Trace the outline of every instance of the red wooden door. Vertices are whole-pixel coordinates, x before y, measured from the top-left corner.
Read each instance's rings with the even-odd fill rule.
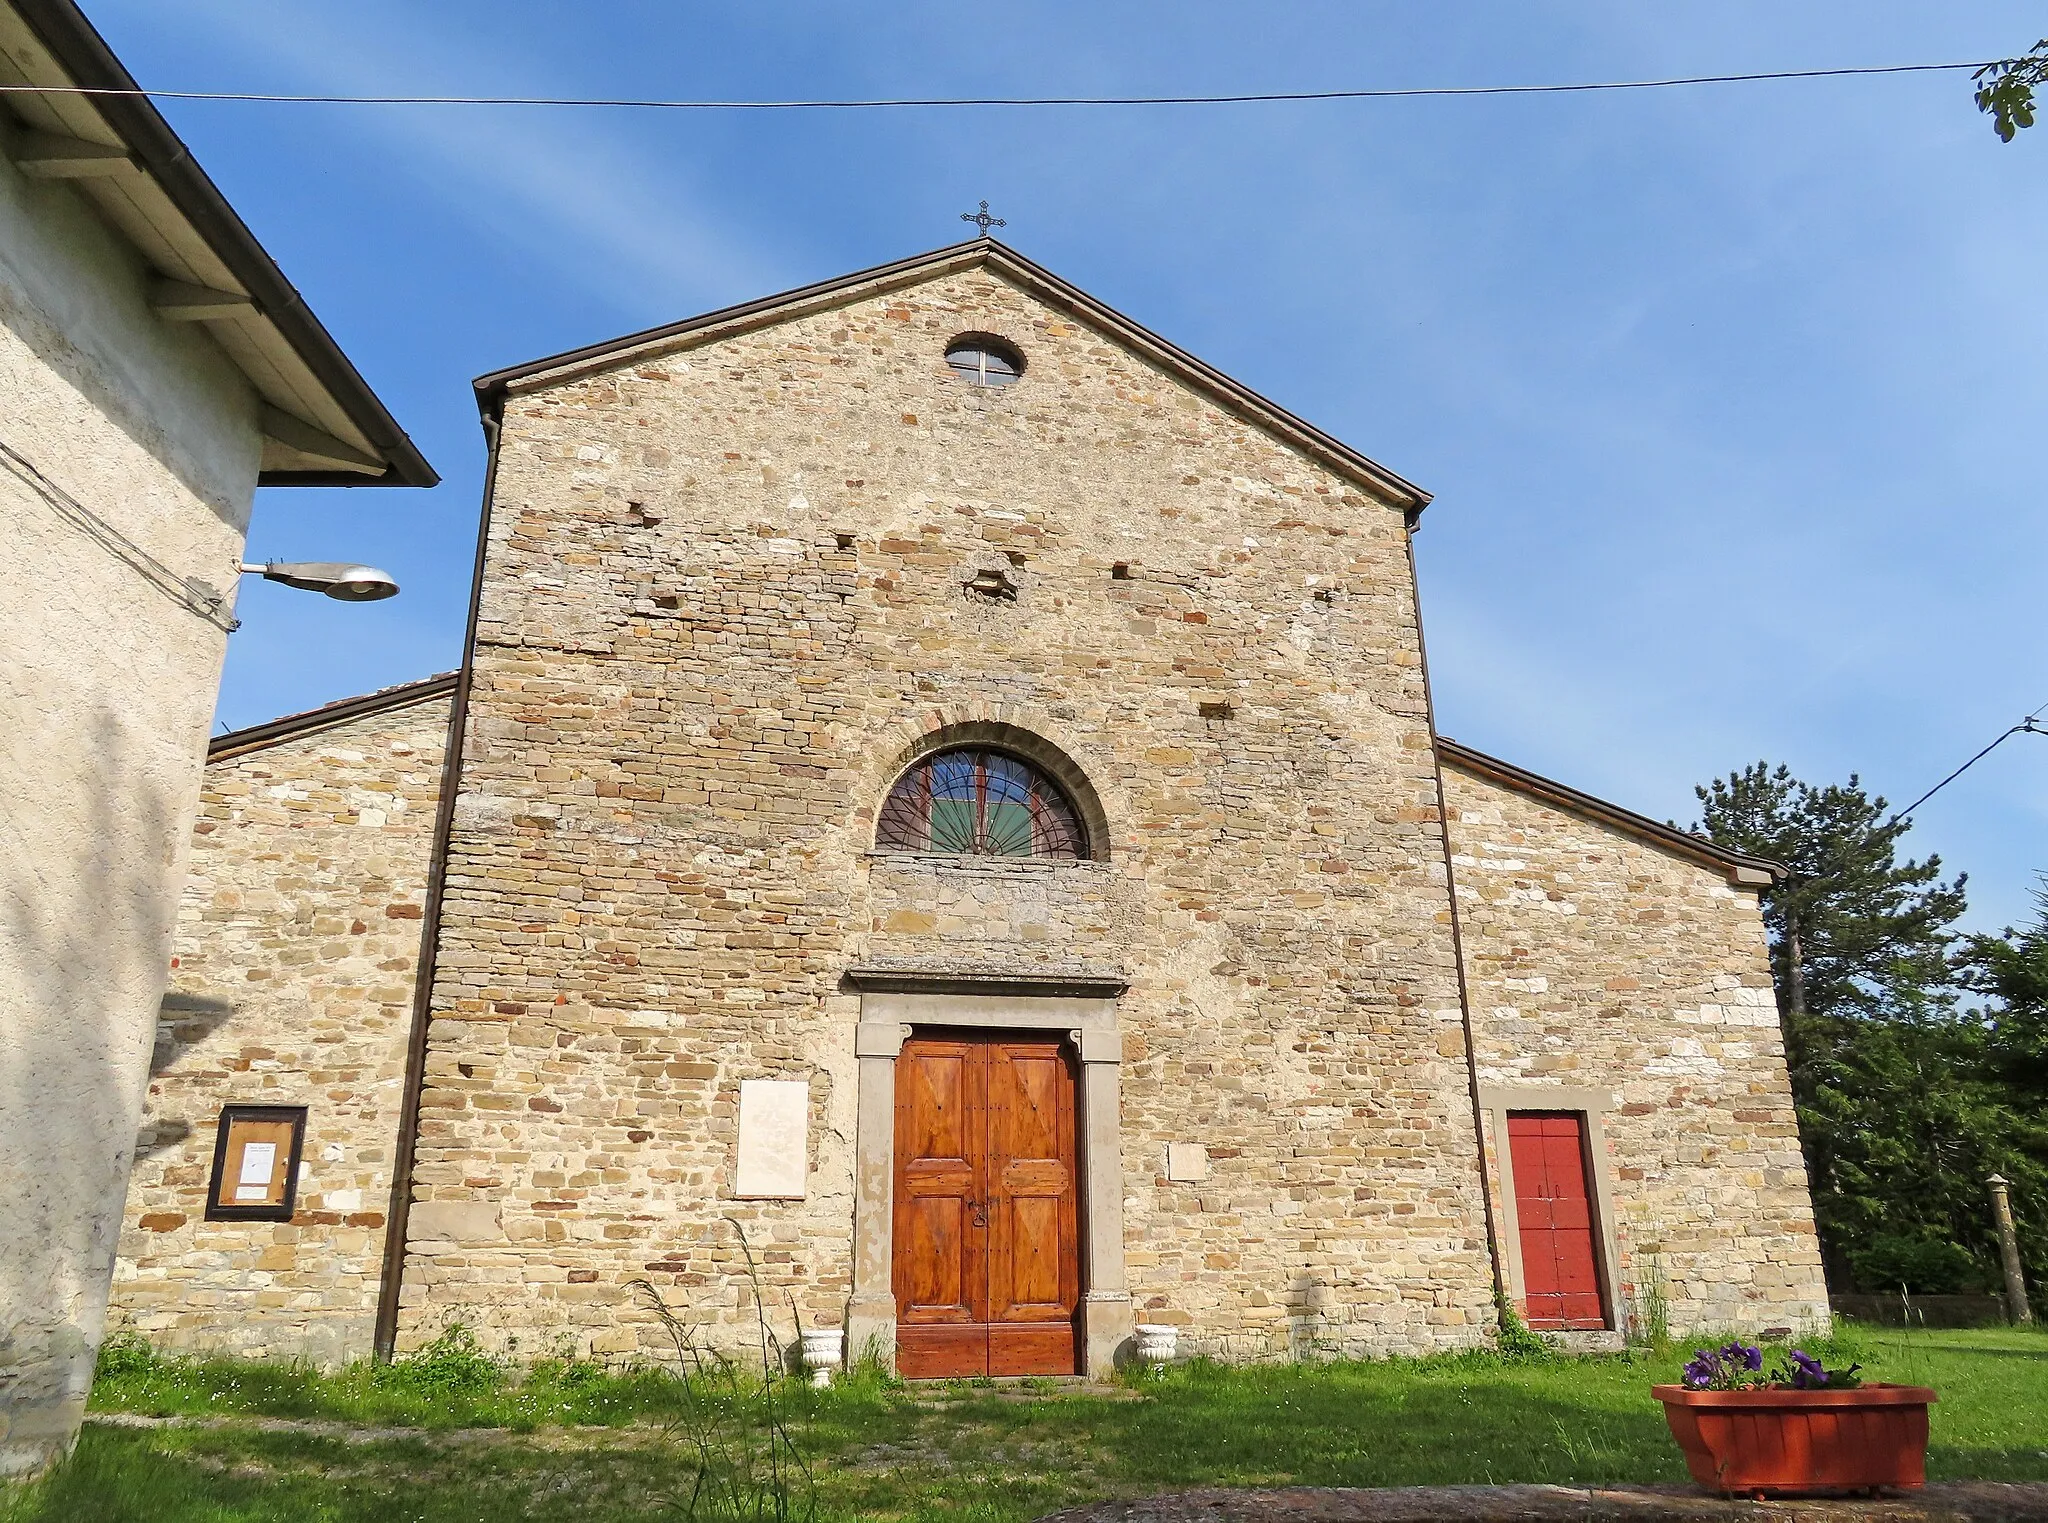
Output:
[[[1073,1066],[1057,1040],[918,1037],[907,1042],[896,1064],[894,1282],[898,1311],[898,1366],[906,1377],[1075,1373],[1077,1366],[1075,1312],[1080,1296]]]
[[[1530,1327],[1554,1330],[1600,1329],[1608,1326],[1601,1291],[1583,1117],[1576,1113],[1509,1113],[1508,1129],[1524,1287],[1524,1312]]]

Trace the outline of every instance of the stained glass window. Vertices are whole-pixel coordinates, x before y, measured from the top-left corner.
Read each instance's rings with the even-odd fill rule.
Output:
[[[937,753],[915,764],[893,787],[882,809],[877,846],[885,851],[1076,859],[1084,855],[1085,837],[1074,808],[1055,784],[1024,760],[1004,753],[977,749],[957,749]]]

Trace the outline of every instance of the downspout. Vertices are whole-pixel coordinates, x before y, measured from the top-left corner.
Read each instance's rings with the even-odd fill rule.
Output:
[[[1412,602],[1431,741],[1431,758],[1439,804],[1439,816],[1466,1061],[1482,1207],[1496,1305],[1506,1302],[1507,1289],[1491,1196],[1484,1111],[1481,1104],[1474,1029],[1453,860],[1450,815],[1436,727],[1413,541],[1421,510],[1409,508],[1404,517],[1404,541],[1410,573]]]
[[[394,1353],[424,1075],[448,853],[461,774],[461,756],[474,664],[484,571],[499,455],[501,407],[483,411],[481,422],[488,445],[464,648],[453,696],[429,867],[399,1127],[394,1154],[378,1308],[373,1339],[373,1357],[387,1363]]]

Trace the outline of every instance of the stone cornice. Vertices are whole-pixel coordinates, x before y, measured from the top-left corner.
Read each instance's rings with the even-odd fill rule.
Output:
[[[1129,981],[1120,975],[1080,973],[1003,973],[953,969],[920,969],[861,965],[845,970],[845,980],[864,993],[959,994],[1034,996],[1057,998],[1116,998],[1129,987]]]

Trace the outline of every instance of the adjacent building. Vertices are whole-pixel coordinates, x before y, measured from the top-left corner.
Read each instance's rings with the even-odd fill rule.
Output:
[[[141,96],[17,93],[12,86],[133,90],[135,84],[76,8],[62,0],[0,0],[0,242],[0,505],[9,547],[0,567],[6,723],[0,726],[0,1351],[0,1475],[37,1470],[75,1437],[98,1345],[211,721],[255,487],[264,483],[430,485],[432,471],[156,111]]]

